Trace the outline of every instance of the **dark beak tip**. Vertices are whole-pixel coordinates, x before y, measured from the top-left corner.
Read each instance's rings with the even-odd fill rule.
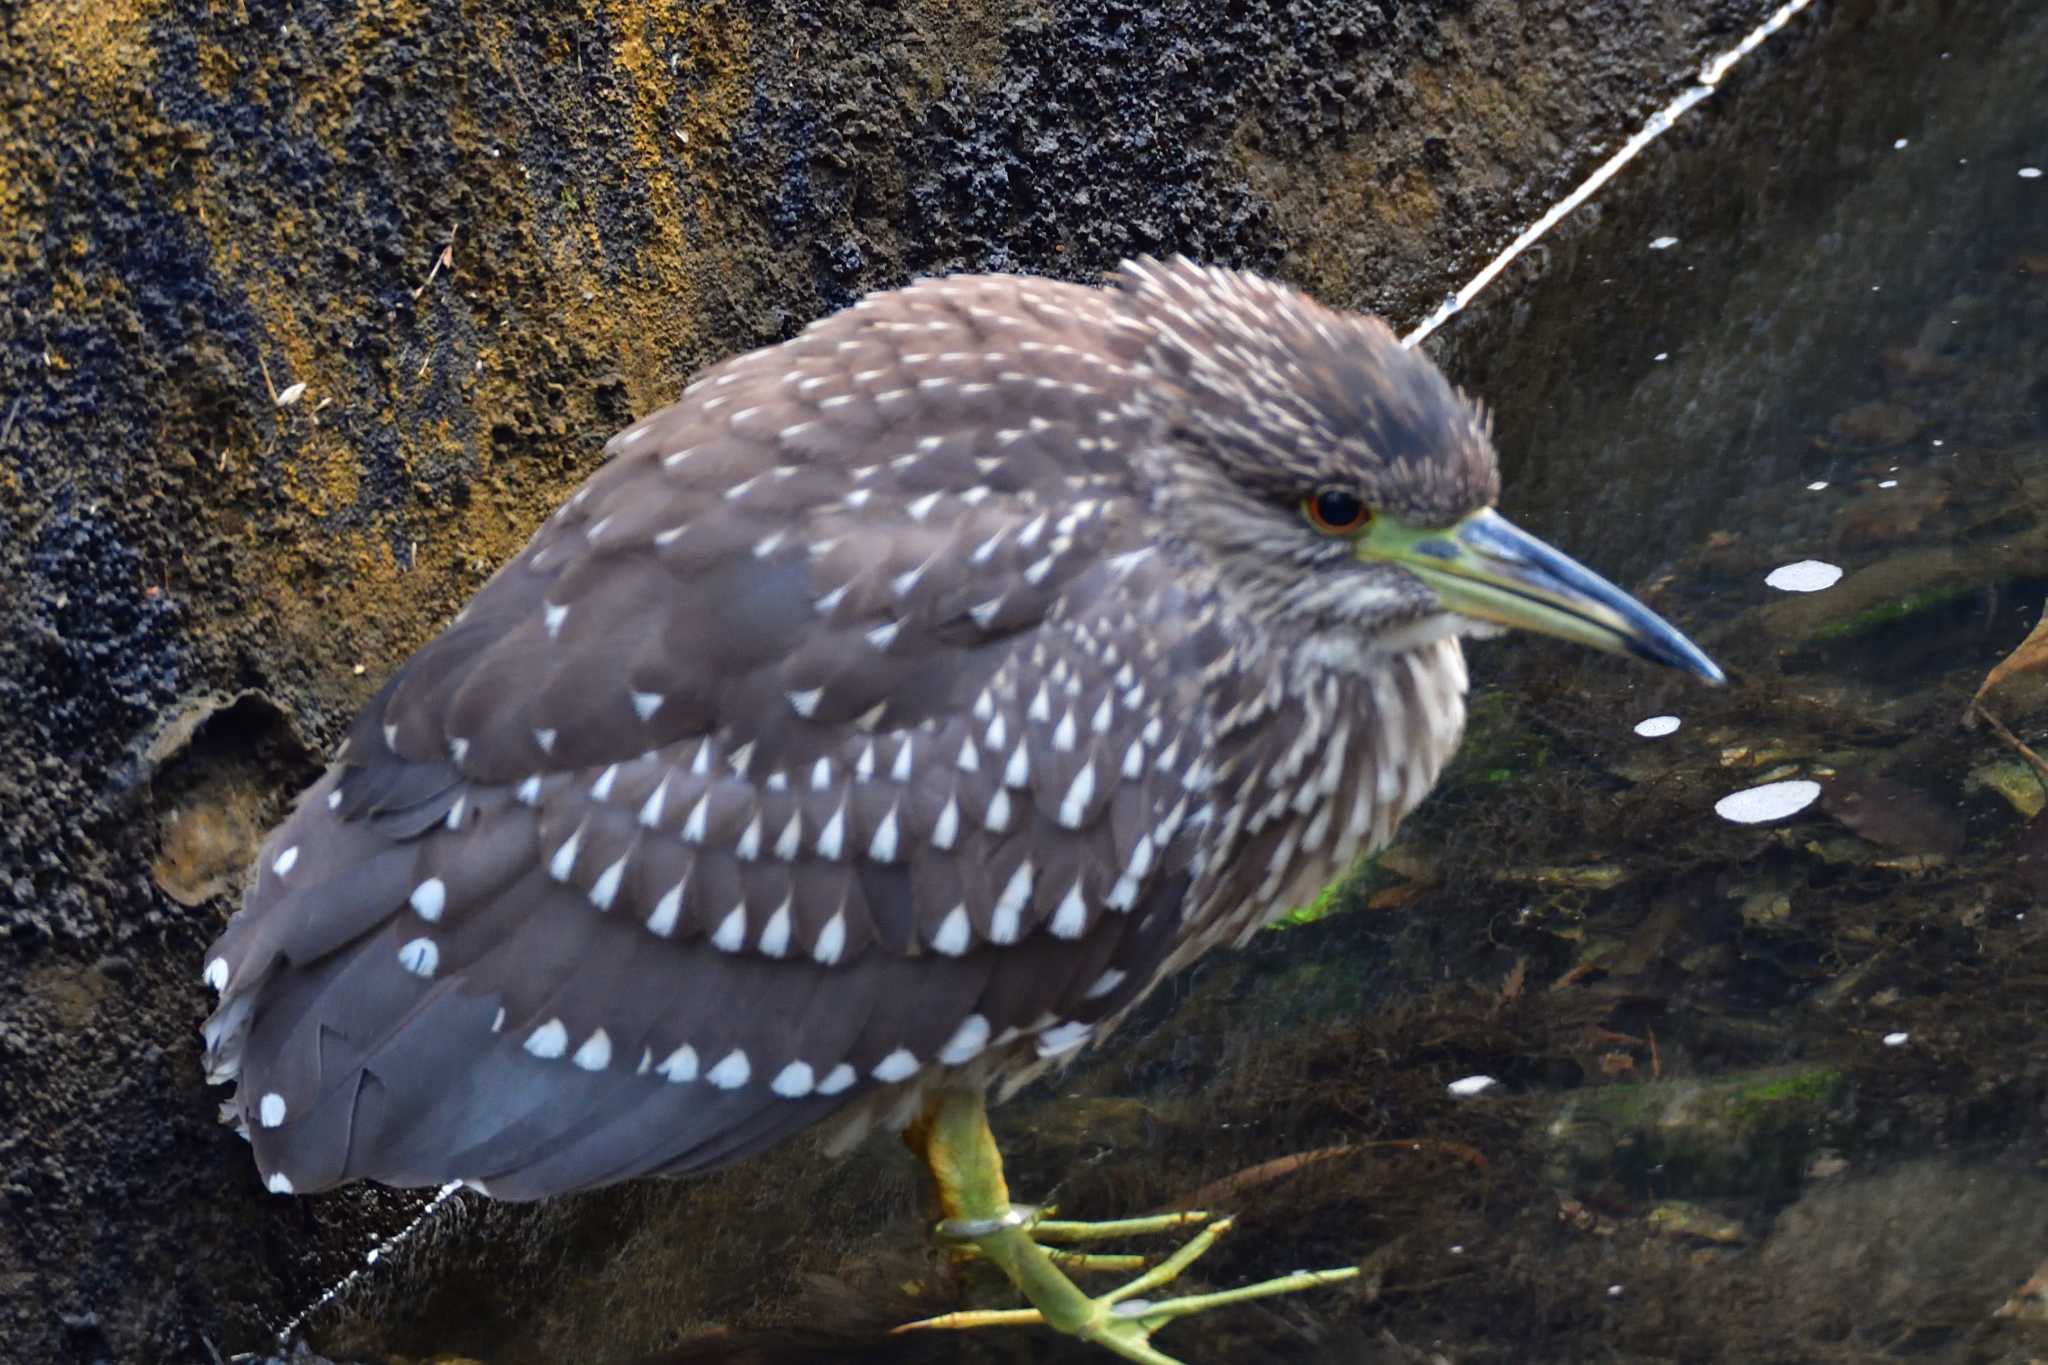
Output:
[[[1688,640],[1687,657],[1674,661],[1678,667],[1691,674],[1709,686],[1722,687],[1729,683],[1728,675],[1716,662]]]
[[[1728,676],[1718,665],[1701,653],[1692,659],[1666,661],[1667,663],[1692,676],[1707,686],[1718,688],[1728,685]]]
[[[1718,687],[1727,685],[1728,677],[1723,669],[1688,640],[1674,631],[1672,639],[1653,641],[1632,641],[1632,651],[1646,662],[1688,674],[1709,686]]]

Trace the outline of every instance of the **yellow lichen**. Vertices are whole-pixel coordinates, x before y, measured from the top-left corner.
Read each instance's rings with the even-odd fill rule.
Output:
[[[237,70],[233,56],[218,44],[202,41],[197,46],[196,75],[201,89],[216,100],[226,100],[232,92]]]
[[[367,288],[336,298],[327,260],[359,249],[344,236],[362,207],[336,198],[353,179],[252,182],[252,152],[161,119],[150,78],[164,61],[151,47],[157,0],[86,6],[67,0],[36,0],[16,27],[55,92],[25,135],[0,145],[0,219],[43,223],[52,165],[46,153],[81,98],[95,105],[94,127],[134,129],[145,149],[130,161],[184,224],[216,286],[249,310],[253,350],[216,349],[165,391],[156,434],[175,467],[204,471],[212,523],[235,541],[235,574],[258,586],[250,619],[220,628],[257,631],[275,657],[301,662],[313,677],[349,679],[362,663],[371,682],[439,627],[578,481],[615,406],[571,376],[616,372],[634,411],[671,401],[683,369],[710,351],[699,283],[731,271],[759,233],[731,158],[732,134],[752,98],[751,31],[724,3],[592,1],[598,13],[557,26],[544,41],[562,64],[613,63],[617,103],[572,92],[542,91],[594,162],[645,200],[650,229],[625,252],[605,238],[595,196],[572,184],[566,204],[537,197],[514,131],[465,92],[445,100],[442,126],[408,125],[405,137],[445,137],[495,222],[407,222],[417,258],[395,268],[407,293],[421,286],[451,236],[454,250],[410,317],[393,318],[381,353],[361,346],[373,303]],[[425,41],[421,0],[364,0],[306,62],[303,43],[258,41],[248,14],[221,0],[197,38],[189,80],[214,99],[278,103],[287,111],[277,137],[312,142],[343,169],[359,152],[363,91],[394,43]],[[53,313],[92,326],[123,300],[123,281],[92,257],[92,243],[64,238],[50,288]],[[41,264],[42,236],[23,231],[0,241],[0,268]],[[478,4],[468,17],[487,56],[513,44],[502,18]],[[525,452],[556,441],[558,459],[494,459],[494,442],[507,430]],[[469,307],[479,271],[509,312],[482,318]],[[371,464],[363,433],[397,430],[396,453]],[[519,73],[502,54],[490,62],[505,84],[518,89]],[[466,483],[470,495],[459,514],[441,492]],[[278,409],[275,397],[297,383],[308,386],[296,404]],[[587,38],[596,32],[617,35],[609,56]],[[477,240],[494,243],[488,264],[468,254]],[[220,407],[222,384],[240,400]]]
[[[144,79],[153,67],[153,53],[148,44],[148,22],[161,6],[161,0],[94,0],[93,4],[72,0],[30,0],[15,19],[15,32],[33,63],[88,97],[100,97]]]
[[[614,59],[631,87],[625,128],[635,180],[647,197],[652,231],[636,253],[636,276],[607,287],[571,289],[566,300],[578,331],[591,337],[632,337],[638,344],[617,358],[635,407],[651,407],[670,396],[664,391],[675,357],[687,351],[703,318],[695,289],[696,263],[706,255],[730,260],[734,247],[727,167],[732,128],[744,110],[751,85],[749,24],[722,4],[698,6],[666,0],[651,5],[607,0],[607,10],[621,38]],[[589,262],[602,261],[602,246],[591,228]],[[620,317],[631,318],[632,327],[620,330]]]

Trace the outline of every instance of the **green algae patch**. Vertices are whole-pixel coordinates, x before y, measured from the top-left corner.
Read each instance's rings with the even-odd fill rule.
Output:
[[[1907,621],[1925,612],[1948,605],[1977,591],[1977,586],[1970,584],[1946,584],[1877,604],[1816,628],[1812,639],[1824,642],[1856,638],[1878,629]]]
[[[1559,1100],[1544,1121],[1557,1177],[1562,1181],[1617,1180],[1634,1189],[1695,1197],[1737,1193],[1753,1198],[1759,1189],[1794,1189],[1810,1157],[1823,1145],[1849,1088],[1845,1074],[1831,1066],[1768,1069],[1702,1080],[1668,1080],[1595,1087],[1572,1092]]]

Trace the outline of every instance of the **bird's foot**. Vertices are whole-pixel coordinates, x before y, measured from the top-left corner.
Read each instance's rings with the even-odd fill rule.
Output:
[[[1173,1320],[1217,1307],[1344,1282],[1357,1276],[1357,1267],[1300,1272],[1225,1291],[1157,1299],[1148,1296],[1171,1283],[1230,1230],[1233,1220],[1195,1211],[1102,1222],[1057,1221],[1039,1217],[1033,1209],[1014,1209],[1007,1215],[986,1219],[949,1219],[939,1225],[939,1236],[975,1247],[1006,1270],[1035,1306],[1029,1309],[960,1311],[904,1324],[895,1331],[956,1330],[1003,1326],[1049,1326],[1092,1342],[1125,1359],[1156,1365],[1177,1365],[1174,1359],[1151,1346],[1150,1337]],[[1139,1255],[1108,1255],[1068,1250],[1070,1246],[1199,1226],[1201,1230],[1172,1254],[1145,1270],[1151,1258]],[[1103,1295],[1088,1297],[1064,1272],[1136,1270],[1144,1273]],[[1044,1261],[1021,1274],[1009,1268],[1019,1260]]]
[[[1220,1240],[1232,1222],[1198,1211],[1095,1223],[1050,1220],[1038,1210],[1011,1204],[980,1091],[943,1091],[906,1137],[922,1152],[937,1181],[946,1217],[937,1230],[948,1241],[969,1245],[999,1268],[1033,1306],[1029,1309],[956,1312],[903,1325],[897,1332],[1043,1325],[1092,1342],[1125,1359],[1151,1365],[1178,1365],[1149,1343],[1153,1333],[1174,1320],[1214,1308],[1348,1281],[1359,1274],[1357,1267],[1298,1272],[1230,1290],[1160,1299],[1146,1297],[1172,1282]],[[1147,1270],[1147,1257],[1076,1251],[1072,1247],[1199,1226],[1200,1230],[1177,1250]],[[1085,1294],[1067,1271],[1142,1271],[1134,1279],[1098,1297]]]

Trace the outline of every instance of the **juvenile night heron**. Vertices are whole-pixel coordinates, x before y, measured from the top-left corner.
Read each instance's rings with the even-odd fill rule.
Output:
[[[1300,902],[1391,833],[1430,788],[1461,734],[1466,677],[1459,637],[1520,625],[1721,679],[1700,650],[1628,596],[1494,514],[1496,460],[1482,413],[1377,321],[1329,310],[1272,281],[1183,262],[1138,261],[1100,289],[1003,276],[938,279],[870,297],[782,344],[722,363],[608,445],[611,458],[367,705],[329,768],[262,850],[253,886],[204,963],[221,1003],[204,1029],[211,1079],[228,1082],[268,1188],[292,1194],[365,1177],[404,1187],[464,1180],[498,1198],[527,1199],[733,1163],[827,1119],[908,1129],[937,1173],[951,1232],[979,1243],[1053,1323],[1136,1359],[1165,1360],[1143,1340],[1161,1320],[1082,1296],[1010,1209],[982,1108],[988,1086],[1013,1086],[1097,1039],[1166,975]]]

